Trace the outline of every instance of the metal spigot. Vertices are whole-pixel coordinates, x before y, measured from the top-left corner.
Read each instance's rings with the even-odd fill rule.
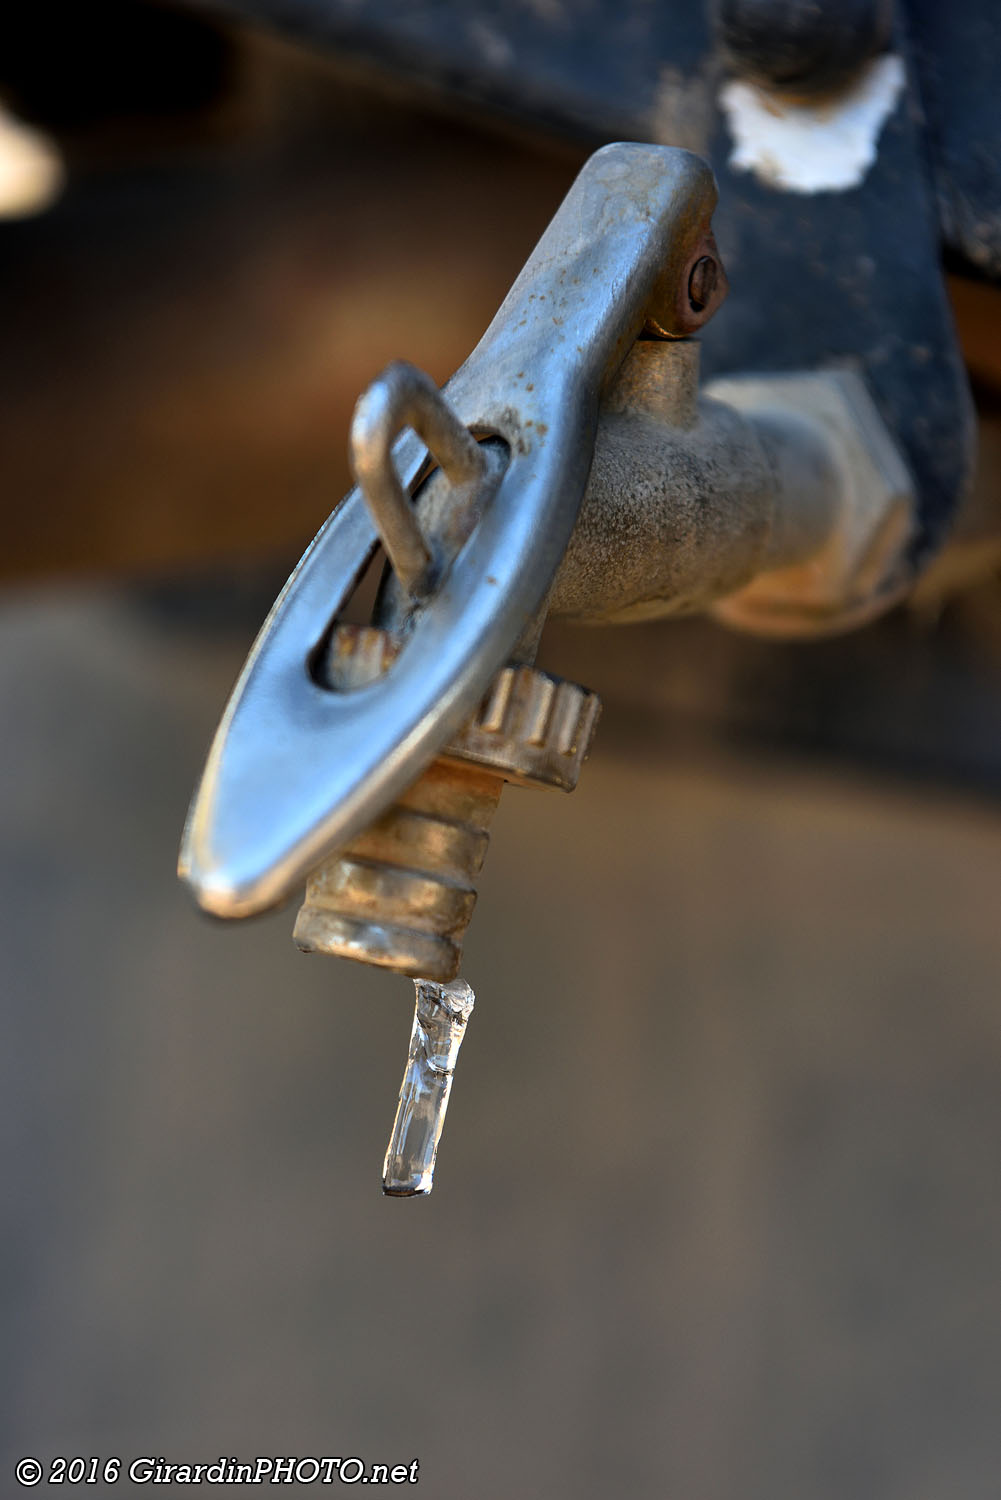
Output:
[[[716,191],[708,166],[687,151],[619,143],[590,158],[474,353],[441,392],[412,365],[392,364],[357,403],[350,449],[357,485],[321,530],[278,599],[255,644],[219,727],[185,830],[179,868],[205,910],[222,917],[246,917],[281,902],[308,881],[294,936],[301,948],[360,959],[411,975],[419,982],[411,1054],[387,1165],[387,1192],[426,1192],[455,1060],[473,999],[455,978],[492,818],[504,781],[573,790],[599,716],[596,696],[533,667],[537,642],[548,611],[590,621],[640,619],[711,606],[743,626],[796,633],[841,628],[893,598],[910,533],[910,480],[860,380],[844,370],[726,384],[723,401],[699,396],[696,333],[722,302],[727,283],[709,227]],[[372,622],[346,625],[342,611],[381,542],[388,563]]]
[[[528,630],[513,650],[514,661],[499,671],[476,710],[423,773],[367,829],[310,874],[293,936],[300,949],[356,959],[445,984],[459,973],[462,940],[476,899],[475,885],[504,781],[574,790],[600,708],[596,696],[530,666],[538,631]],[[371,626],[336,625],[313,669],[328,691],[351,694],[380,680],[398,660],[414,618],[478,526],[501,481],[508,458],[504,447],[489,439],[478,445],[428,378],[411,366],[397,362],[369,387],[356,406],[350,438],[351,465],[377,525],[389,563]],[[391,443],[405,424],[425,439],[439,466],[411,503],[402,490],[392,464]]]
[[[586,164],[475,351],[444,389],[437,411],[447,436],[431,425],[430,406],[415,417],[462,489],[471,479],[449,448],[461,426],[493,451],[494,471],[477,523],[451,556],[425,557],[410,528],[397,537],[398,497],[372,511],[359,486],[335,510],[292,575],[258,637],[217,732],[185,831],[179,869],[206,912],[240,918],[279,904],[331,853],[365,831],[433,760],[472,715],[542,607],[573,530],[590,470],[601,394],[645,326],[667,336],[685,336],[706,321],[723,295],[722,276],[709,302],[695,308],[687,292],[692,271],[713,249],[708,225],[717,194],[710,169],[690,152],[622,143],[597,152]],[[401,648],[386,672],[355,692],[331,691],[320,668],[343,609],[381,534],[403,570],[401,583],[411,602],[402,613]],[[400,491],[409,492],[428,464],[427,444],[409,430],[391,446]]]
[[[357,959],[417,977],[447,983],[459,973],[462,940],[476,899],[475,883],[487,849],[489,828],[505,782],[573,791],[590,746],[600,707],[596,695],[522,663],[501,669],[476,712],[430,766],[365,832],[310,874],[293,935],[301,950]],[[380,628],[342,625],[335,630],[327,657],[326,679],[335,690],[353,690],[371,682],[387,670],[400,652],[400,637]]]

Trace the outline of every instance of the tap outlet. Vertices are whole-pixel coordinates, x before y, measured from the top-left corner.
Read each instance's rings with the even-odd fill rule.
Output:
[[[476,901],[476,881],[489,844],[489,828],[505,782],[573,791],[591,743],[601,707],[597,695],[524,664],[505,666],[491,685],[477,711],[424,773],[364,832],[310,874],[293,933],[301,950],[352,959],[445,984],[459,974],[463,939]],[[399,638],[380,628],[342,625],[334,631],[326,657],[325,676],[331,691],[350,692],[365,688],[388,671],[401,649]]]

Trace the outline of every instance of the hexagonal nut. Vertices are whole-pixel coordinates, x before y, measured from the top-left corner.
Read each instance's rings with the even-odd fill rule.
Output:
[[[910,474],[862,379],[850,370],[833,370],[800,374],[724,378],[711,383],[706,393],[749,414],[790,412],[822,431],[841,484],[833,525],[823,546],[806,561],[763,572],[735,593],[715,603],[712,613],[723,622],[761,635],[792,636],[828,634],[853,628],[879,615],[901,598],[911,583],[907,552],[915,530],[915,489]]]

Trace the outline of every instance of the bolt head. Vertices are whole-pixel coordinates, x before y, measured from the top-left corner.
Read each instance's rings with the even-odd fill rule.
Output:
[[[716,290],[719,278],[719,269],[717,261],[712,256],[702,256],[695,264],[690,274],[688,292],[693,309],[700,312],[709,305]]]

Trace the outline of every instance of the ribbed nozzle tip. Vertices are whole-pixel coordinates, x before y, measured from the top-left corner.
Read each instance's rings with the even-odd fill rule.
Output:
[[[311,875],[295,926],[294,941],[304,951],[349,958],[444,984],[454,979],[460,968],[463,938],[476,902],[475,880],[481,868],[489,840],[488,829],[504,783],[497,775],[476,768],[435,762],[416,784],[362,835]]]

